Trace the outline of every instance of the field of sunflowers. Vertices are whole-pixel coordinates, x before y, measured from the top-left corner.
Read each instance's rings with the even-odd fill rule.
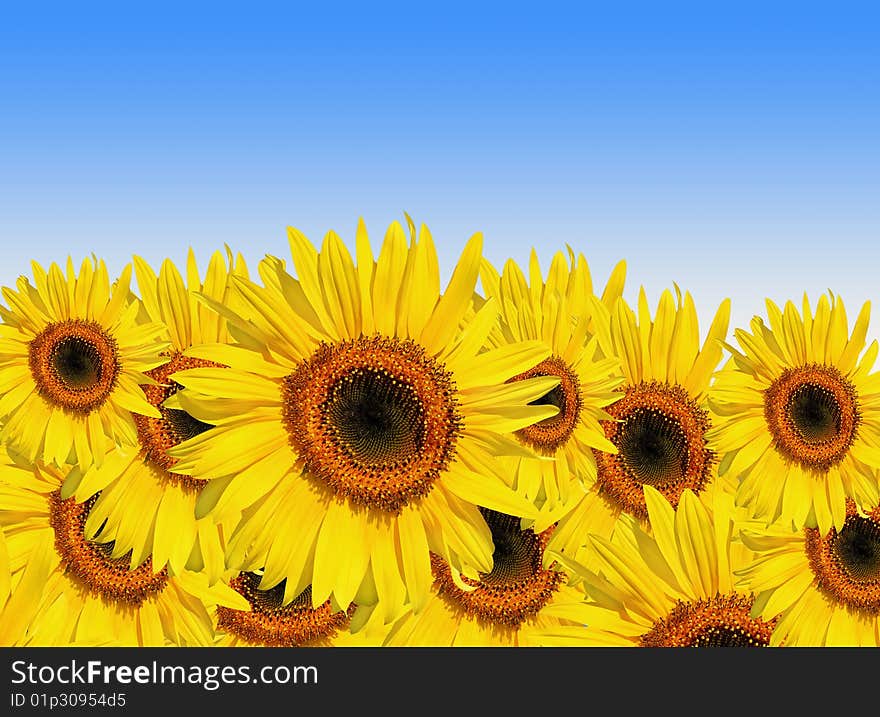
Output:
[[[480,233],[466,242],[445,286],[432,233],[406,216],[377,240],[362,223],[349,244],[331,230],[318,245],[290,227],[290,257],[267,256],[254,267],[228,247],[219,248],[201,268],[191,251],[186,266],[151,266],[138,255],[115,277],[100,258],[38,265],[2,291],[0,335],[0,646],[880,646],[880,373],[872,371],[879,344],[867,345],[869,305],[850,318],[836,294],[793,299],[740,327],[730,326],[730,302],[698,309],[690,293],[673,283],[652,306],[642,288],[632,306],[623,297],[628,276],[622,260],[603,286],[594,284],[587,256],[563,245],[548,264],[494,266],[484,258]]]

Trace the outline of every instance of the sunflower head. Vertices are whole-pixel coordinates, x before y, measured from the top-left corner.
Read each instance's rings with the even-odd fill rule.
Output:
[[[797,529],[788,521],[777,521],[768,525],[763,521],[747,521],[742,531],[742,542],[754,552],[754,558],[737,572],[741,589],[755,591],[757,598],[752,612],[756,617],[773,618],[778,624],[772,643],[796,646],[880,646],[880,505],[861,511],[852,500],[847,500],[845,517],[841,527],[831,527],[825,534],[818,528],[806,527]]]
[[[7,307],[0,307],[0,334],[6,358],[0,368],[0,385],[8,388],[0,401],[1,438],[30,460],[58,465],[102,463],[107,450],[117,445],[133,445],[135,437],[133,414],[156,415],[157,411],[145,401],[141,385],[151,382],[145,374],[161,362],[160,355],[167,346],[165,327],[143,319],[140,302],[129,290],[131,267],[127,266],[111,287],[104,262],[84,260],[78,273],[69,259],[65,271],[53,262],[47,271],[34,261],[32,283],[22,275],[15,288],[2,288]]]
[[[543,566],[544,551],[552,529],[537,534],[531,529],[522,530],[520,519],[492,511],[483,510],[492,533],[494,549],[492,570],[479,575],[478,579],[457,575],[441,557],[436,555],[432,556],[432,569],[438,596],[447,602],[452,609],[461,611],[463,617],[481,622],[491,630],[516,630],[527,620],[535,617],[553,596],[565,579],[564,573],[555,569],[548,569]]]
[[[582,490],[591,486],[597,474],[591,448],[600,448],[615,453],[616,449],[606,438],[599,422],[612,418],[605,408],[621,395],[614,390],[622,380],[618,359],[607,354],[599,341],[597,323],[608,324],[610,316],[606,303],[616,300],[622,290],[624,265],[620,265],[611,278],[601,300],[594,295],[586,261],[570,252],[568,258],[560,251],[554,255],[545,279],[533,250],[527,276],[513,260],[507,261],[501,275],[485,260],[480,274],[488,300],[496,301],[502,309],[501,319],[489,336],[491,344],[498,347],[510,346],[524,340],[542,341],[550,353],[548,357],[508,380],[510,384],[539,377],[557,380],[546,393],[531,403],[555,407],[556,414],[517,431],[515,435],[523,449],[520,456],[510,461],[510,470],[519,493],[539,506],[542,514],[535,527],[541,532],[568,510]]]
[[[242,597],[223,584],[210,586],[205,575],[187,571],[152,570],[147,556],[132,566],[129,552],[99,531],[89,538],[86,525],[99,497],[95,495],[83,502],[60,496],[63,474],[48,466],[22,466],[5,457],[0,460],[0,525],[7,535],[10,596],[0,615],[0,643],[26,646],[112,645],[208,645],[213,639],[211,613],[218,604],[240,608],[247,605]]]
[[[846,519],[841,529],[833,528],[824,536],[815,528],[805,528],[805,550],[809,559],[810,567],[816,578],[816,587],[835,603],[859,611],[880,616],[880,506],[864,514],[859,514],[853,502],[849,501]]]
[[[307,473],[355,504],[398,513],[403,506],[428,494],[441,474],[447,470],[462,429],[462,418],[456,397],[453,375],[412,341],[373,335],[322,346],[282,381],[282,417],[292,447],[301,456]]]
[[[717,377],[709,401],[716,427],[712,432],[722,454],[724,471],[735,482],[739,503],[756,517],[769,521],[779,518],[801,526],[815,527],[824,535],[832,526],[841,529],[846,518],[846,501],[851,498],[859,508],[874,505],[880,498],[880,452],[879,403],[873,398],[880,386],[880,375],[870,372],[877,353],[877,341],[864,352],[870,305],[864,304],[850,334],[845,309],[840,298],[830,294],[819,299],[814,311],[805,295],[801,311],[789,300],[783,309],[767,300],[768,325],[760,316],[753,319],[749,331],[737,328],[735,335],[739,348],[729,347],[732,358]]]
[[[609,407],[610,419],[603,423],[606,438],[616,448],[615,452],[597,451],[598,474],[597,490],[613,510],[647,519],[644,486],[653,486],[675,505],[685,489],[698,493],[707,487],[716,473],[716,453],[708,437],[710,420],[705,401],[710,379],[721,356],[720,339],[726,334],[729,315],[729,300],[718,309],[701,348],[695,306],[690,294],[678,293],[677,304],[669,290],[662,293],[655,316],[651,316],[643,288],[639,295],[638,318],[623,299],[617,301],[611,322],[603,327],[602,342],[620,358],[627,381],[618,389],[621,398]]]
[[[91,509],[98,498],[97,494],[83,503],[77,503],[72,497],[62,501],[59,491],[49,495],[49,522],[55,534],[55,546],[65,572],[86,589],[88,593],[107,600],[139,607],[144,601],[157,595],[167,586],[168,574],[164,569],[154,574],[148,561],[131,568],[128,556],[114,557],[114,541],[101,540],[98,536],[93,540],[85,538],[85,523]]]
[[[259,265],[263,286],[234,275],[235,309],[225,309],[233,349],[206,349],[197,356],[227,366],[185,369],[168,377],[182,386],[177,406],[214,428],[168,449],[176,473],[210,481],[196,504],[199,514],[242,516],[227,545],[227,564],[242,572],[264,571],[260,589],[272,589],[284,581],[284,605],[310,588],[313,609],[330,599],[335,612],[346,609],[360,593],[360,604],[377,605],[385,623],[395,618],[404,604],[423,607],[432,583],[430,552],[443,553],[458,570],[492,570],[491,534],[477,505],[533,518],[535,506],[513,490],[498,456],[523,453],[514,432],[558,413],[558,407],[538,402],[559,380],[545,376],[509,383],[509,379],[547,359],[550,351],[538,340],[525,340],[501,347],[490,347],[488,337],[498,319],[498,301],[476,302],[474,290],[481,262],[482,236],[472,236],[442,293],[436,252],[430,231],[410,225],[410,242],[399,223],[390,226],[376,258],[361,222],[353,256],[334,232],[328,232],[320,249],[294,228],[288,231],[295,276],[279,258],[268,257]]]

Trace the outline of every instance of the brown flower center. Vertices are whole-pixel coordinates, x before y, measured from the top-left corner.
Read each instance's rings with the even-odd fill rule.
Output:
[[[91,594],[109,601],[138,607],[146,600],[160,593],[167,585],[168,575],[166,568],[154,574],[149,559],[135,569],[130,569],[130,552],[120,558],[110,558],[114,543],[88,540],[84,537],[84,526],[90,510],[98,498],[98,493],[83,503],[76,503],[74,498],[60,499],[60,492],[56,491],[49,496],[50,523],[55,533],[55,545],[66,573]]]
[[[542,568],[543,553],[553,528],[536,535],[531,529],[520,530],[520,519],[485,509],[481,509],[492,533],[494,547],[492,572],[481,574],[479,582],[462,576],[462,581],[475,589],[468,591],[462,590],[454,581],[448,564],[441,557],[431,554],[432,568],[438,595],[469,618],[475,619],[489,626],[504,629],[518,629],[523,622],[535,616],[548,603],[563,581],[563,574],[555,570]]]
[[[330,488],[336,495],[368,507],[395,513],[411,502],[427,495],[453,458],[461,423],[452,375],[411,340],[374,336],[322,345],[282,382],[283,420],[292,446],[303,460],[306,474]]]
[[[172,469],[179,460],[167,454],[169,449],[214,427],[198,420],[183,410],[162,407],[164,401],[182,389],[181,385],[168,377],[176,372],[191,368],[223,367],[219,364],[201,359],[186,357],[179,353],[174,353],[168,362],[146,373],[157,385],[143,386],[146,400],[160,411],[161,419],[133,413],[140,444],[144,451],[144,456],[165,471],[165,479],[174,485],[186,490],[199,491],[208,482],[183,475],[174,473]]]
[[[516,434],[522,442],[545,455],[552,455],[556,450],[565,445],[577,426],[581,408],[581,401],[578,376],[560,357],[552,356],[531,369],[510,379],[507,383],[537,377],[551,376],[560,378],[560,383],[546,394],[530,404],[535,405],[551,405],[560,409],[558,414],[520,430]]]
[[[648,518],[643,485],[650,485],[658,490],[675,506],[686,488],[699,493],[710,481],[716,455],[707,446],[705,435],[710,426],[708,412],[698,406],[682,386],[652,382],[626,387],[624,397],[610,406],[607,411],[617,420],[604,422],[606,437],[619,449],[617,455],[596,451],[598,470],[597,486],[600,494],[625,512],[638,517]]]
[[[854,387],[835,367],[814,364],[785,370],[764,393],[764,407],[765,417],[777,451],[789,459],[807,469],[824,472],[844,459],[856,438],[860,419],[858,398]]]
[[[826,536],[820,536],[818,529],[805,528],[805,549],[818,586],[831,600],[871,615],[880,615],[880,507],[876,507],[867,516],[859,515],[853,502],[847,500],[847,517],[840,532],[833,528]]]
[[[87,414],[101,406],[111,394],[115,386],[120,369],[119,359],[115,340],[95,322],[74,319],[48,324],[29,344],[29,366],[39,394],[56,406],[80,413]]]
[[[749,616],[755,599],[737,593],[733,593],[691,603],[679,602],[667,617],[656,621],[650,631],[641,637],[640,644],[644,647],[768,647],[775,624],[775,620],[769,622]]]
[[[312,605],[311,587],[307,588],[289,604],[283,605],[285,581],[268,590],[257,589],[261,579],[258,574],[242,572],[230,581],[230,586],[246,598],[252,607],[250,612],[231,609],[223,606],[217,608],[218,628],[237,636],[248,644],[275,647],[329,646],[338,632],[346,630],[356,606],[352,604],[347,611],[334,612],[329,600],[315,609]]]

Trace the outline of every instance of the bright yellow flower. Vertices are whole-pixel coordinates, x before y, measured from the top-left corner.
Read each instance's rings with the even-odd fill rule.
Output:
[[[95,498],[79,504],[72,498],[62,499],[59,491],[63,476],[54,469],[19,466],[0,454],[0,524],[5,534],[10,576],[10,596],[0,612],[0,646],[49,646],[94,645],[131,646],[210,645],[214,640],[212,613],[218,604],[244,609],[248,603],[237,593],[221,583],[209,588],[206,575],[190,572],[172,573],[165,569],[155,574],[147,561],[132,570],[128,556],[115,557],[113,543],[86,538],[83,528]]]
[[[651,486],[645,486],[644,492],[652,533],[645,531],[640,522],[628,515],[622,515],[612,540],[591,535],[593,561],[587,565],[561,558],[583,581],[582,586],[589,597],[577,613],[588,627],[580,644],[600,646],[687,647],[714,646],[766,646],[770,644],[774,622],[751,615],[755,599],[752,594],[737,587],[734,571],[750,562],[755,555],[735,539],[737,532],[732,496],[719,488],[710,489],[701,501],[691,490],[684,490],[675,509],[662,494]]]
[[[850,335],[843,301],[833,295],[820,298],[814,316],[805,295],[802,315],[791,301],[782,311],[768,299],[769,328],[759,316],[751,321],[751,332],[739,329],[734,333],[742,351],[730,347],[732,359],[718,374],[711,393],[710,405],[717,425],[711,436],[724,456],[720,472],[737,482],[737,501],[756,517],[772,523],[777,517],[801,527],[818,527],[823,535],[833,526],[840,530],[846,519],[846,500],[851,497],[860,509],[880,503],[880,373],[870,373],[879,349],[876,341],[863,353],[869,318],[869,304],[864,304]]]
[[[795,646],[862,646],[880,647],[880,505],[862,513],[849,500],[843,526],[839,529],[833,527],[823,535],[819,529],[808,527],[796,530],[780,522],[767,526],[754,521],[743,529],[743,542],[755,552],[755,561],[737,571],[742,588],[758,594],[752,614],[778,620],[771,643]]]
[[[617,302],[610,324],[595,322],[603,353],[620,357],[626,381],[618,390],[624,395],[607,409],[613,418],[603,422],[606,437],[618,452],[595,451],[599,474],[593,487],[559,523],[549,549],[575,558],[586,545],[588,532],[610,538],[621,513],[645,520],[648,516],[644,487],[653,486],[675,506],[685,489],[701,495],[717,476],[717,453],[709,437],[710,421],[706,403],[710,380],[720,360],[729,319],[730,302],[726,299],[719,307],[701,347],[695,304],[689,292],[682,297],[676,286],[677,302],[668,290],[662,293],[655,316],[651,316],[644,289],[639,292],[638,317],[622,299]]]
[[[131,265],[127,266],[111,288],[104,261],[83,261],[78,275],[69,259],[65,274],[54,262],[47,273],[37,262],[33,262],[34,285],[24,275],[17,281],[17,290],[4,286],[2,291],[9,308],[0,306],[0,420],[5,424],[0,432],[0,440],[32,462],[81,465],[101,464],[106,453],[116,446],[136,444],[136,430],[132,413],[158,417],[158,410],[146,401],[141,385],[151,382],[144,374],[163,362],[159,355],[168,345],[163,325],[139,320],[141,304],[129,291]]]
[[[482,350],[498,315],[497,301],[486,302],[463,327],[462,320],[471,309],[481,258],[480,234],[468,242],[445,291],[441,295],[437,253],[426,227],[408,245],[401,225],[393,223],[375,260],[362,222],[357,230],[356,264],[336,233],[328,232],[320,253],[297,229],[288,230],[297,279],[289,275],[280,259],[269,257],[260,264],[263,287],[234,276],[238,311],[210,302],[228,321],[238,344],[200,355],[230,368],[189,369],[170,377],[187,389],[179,394],[180,408],[216,428],[170,449],[178,473],[208,480],[195,509],[218,516],[245,511],[227,549],[227,565],[244,572],[263,571],[259,589],[268,590],[285,580],[285,605],[311,585],[313,608],[332,598],[334,610],[378,603],[387,624],[409,603],[418,611],[428,599],[431,583],[430,551],[442,554],[461,571],[491,571],[493,550],[490,532],[477,507],[484,506],[534,518],[535,507],[513,491],[496,458],[520,447],[509,434],[557,413],[556,407],[529,405],[556,385],[559,379],[543,377],[509,384],[507,380],[545,360],[549,350],[537,340],[486,351]]]
[[[462,576],[440,556],[432,556],[433,587],[432,596],[424,610],[417,614],[409,612],[395,624],[386,642],[390,646],[429,646],[433,647],[468,646],[497,646],[512,647],[563,646],[584,631],[584,626],[571,615],[572,607],[577,610],[583,601],[583,593],[567,585],[569,578],[558,566],[544,567],[544,551],[553,527],[540,533],[521,527],[521,519],[491,511],[483,511],[492,532],[495,549],[492,570],[473,579]]]
[[[481,276],[486,297],[497,301],[502,311],[501,323],[490,336],[491,346],[503,347],[526,340],[542,341],[550,353],[549,357],[512,380],[537,376],[557,377],[560,383],[537,402],[559,407],[558,415],[517,431],[516,436],[525,449],[521,455],[506,459],[505,471],[514,477],[517,492],[541,508],[541,517],[531,526],[538,532],[544,531],[575,505],[596,479],[596,463],[592,448],[616,453],[616,448],[607,438],[600,422],[612,419],[605,408],[622,396],[614,390],[621,382],[620,363],[616,357],[602,357],[594,322],[610,323],[608,308],[593,295],[589,269],[583,256],[569,256],[570,265],[561,251],[554,256],[545,282],[536,255],[533,251],[530,264],[531,287],[517,264],[510,259],[500,275],[484,260]],[[615,270],[603,295],[612,306],[622,292],[625,266],[622,262]],[[535,460],[532,450],[541,457]]]

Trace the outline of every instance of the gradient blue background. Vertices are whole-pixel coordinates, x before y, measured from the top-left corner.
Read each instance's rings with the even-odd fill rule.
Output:
[[[432,228],[447,275],[468,236],[481,230],[488,259],[526,261],[533,246],[544,262],[567,242],[587,256],[598,284],[620,258],[628,260],[628,299],[644,284],[652,301],[674,281],[692,292],[706,323],[724,296],[733,299],[733,324],[744,326],[768,296],[780,302],[832,289],[847,301],[852,319],[863,301],[877,297],[880,222],[880,12],[867,3],[639,3],[565,4],[543,2],[530,9],[506,4],[419,9],[416,3],[315,8],[288,4],[28,4],[26,10],[3,6],[0,29],[0,284],[9,285],[36,259],[44,263],[96,253],[117,273],[134,252],[157,264],[166,256],[181,262],[191,245],[201,262],[226,242],[255,264],[266,252],[287,256],[285,226],[294,224],[316,242],[332,227],[351,244],[360,215],[378,243],[389,222],[408,214]]]

